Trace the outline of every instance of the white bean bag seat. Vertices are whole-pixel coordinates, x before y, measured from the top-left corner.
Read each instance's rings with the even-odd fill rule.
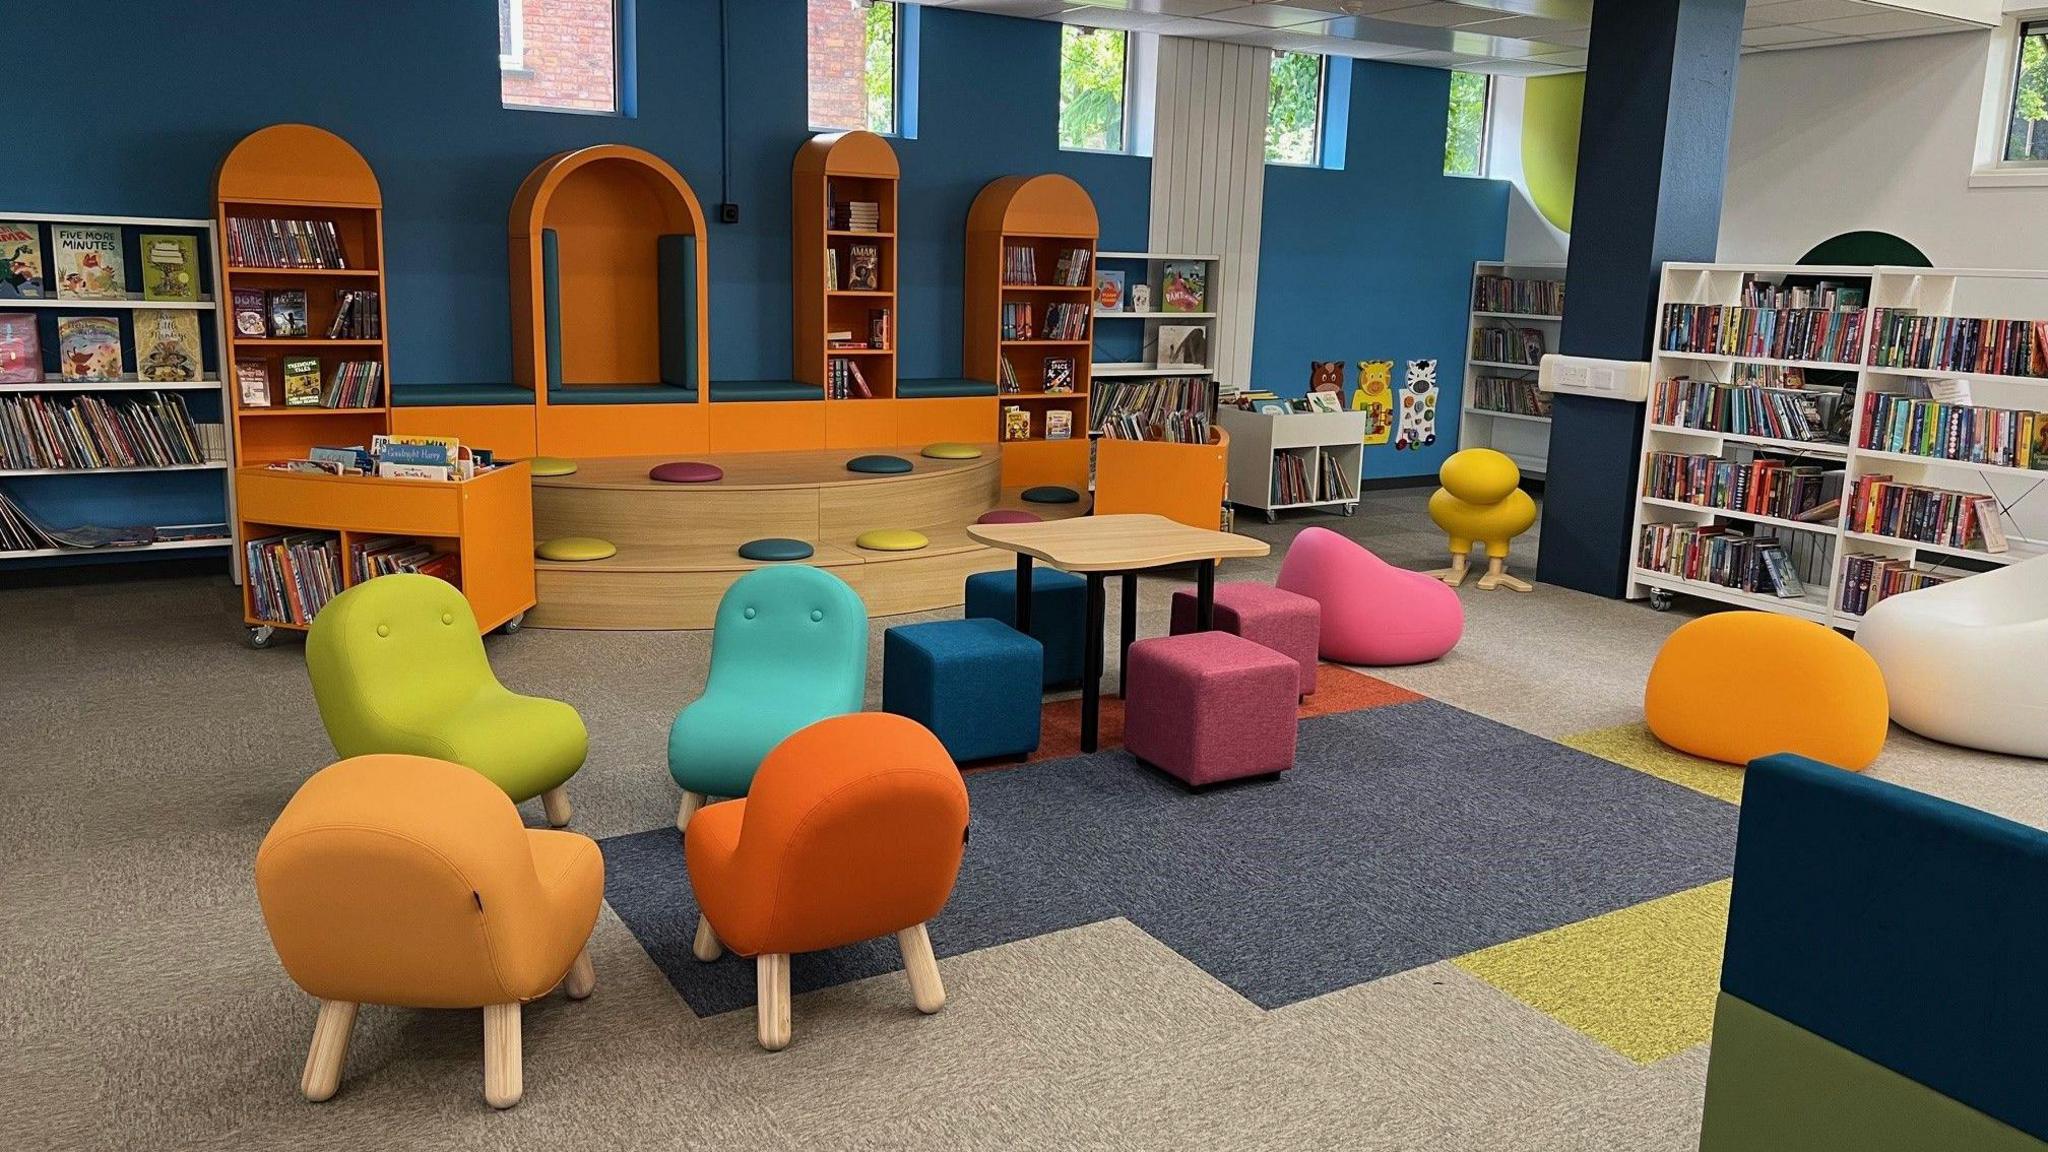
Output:
[[[1883,600],[1869,610],[1855,638],[1873,657],[1884,674],[1893,722],[1923,736],[1964,747],[2035,758],[2048,758],[2048,680],[2037,668],[2041,652],[2048,651],[2048,556]]]

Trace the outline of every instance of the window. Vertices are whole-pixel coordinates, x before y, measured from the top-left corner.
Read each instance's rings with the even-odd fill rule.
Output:
[[[863,129],[884,134],[897,134],[900,120],[899,78],[900,44],[907,38],[899,35],[900,5],[886,0],[809,0],[808,34],[809,118],[813,129]]]
[[[1452,71],[1444,159],[1445,175],[1480,177],[1486,174],[1485,144],[1488,131],[1491,79],[1489,75]]]
[[[1270,163],[1309,166],[1316,165],[1321,158],[1322,109],[1325,86],[1324,56],[1300,52],[1276,51],[1271,66],[1265,159]]]
[[[1058,137],[1061,148],[1114,152],[1126,152],[1127,40],[1125,31],[1090,28],[1069,24],[1062,26],[1062,49],[1059,83]]]
[[[501,73],[501,102],[505,107],[614,115],[622,110],[621,45],[628,21],[621,17],[628,0],[496,0],[499,25],[498,50]]]
[[[2003,161],[2010,164],[2048,164],[2048,21],[2032,21],[2020,25]]]

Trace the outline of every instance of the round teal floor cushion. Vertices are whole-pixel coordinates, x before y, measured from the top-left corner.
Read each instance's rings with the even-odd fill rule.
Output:
[[[738,548],[739,557],[757,561],[792,561],[805,559],[814,555],[814,548],[809,542],[788,538],[763,538],[748,541]]]
[[[911,461],[901,457],[883,454],[871,454],[854,457],[847,461],[846,467],[849,472],[872,474],[895,474],[912,472]]]
[[[1023,500],[1034,503],[1053,504],[1067,504],[1079,502],[1079,493],[1071,488],[1058,485],[1041,485],[1025,489],[1021,495]]]

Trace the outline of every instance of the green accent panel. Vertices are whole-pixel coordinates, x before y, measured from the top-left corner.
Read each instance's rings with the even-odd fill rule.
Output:
[[[718,381],[711,384],[711,402],[785,401],[821,400],[824,392],[818,385],[786,380],[746,380],[742,381]]]
[[[545,343],[547,387],[552,390],[560,386],[563,379],[561,343],[562,327],[559,281],[559,259],[558,236],[554,229],[544,229],[541,236],[543,305],[543,336]]]
[[[1839,234],[1823,241],[1801,257],[1796,263],[1804,265],[1886,265],[1916,267],[1933,267],[1932,261],[1912,243],[1895,235],[1875,230],[1859,230]]]
[[[698,397],[695,389],[672,387],[665,384],[580,384],[553,387],[547,396],[550,404],[644,404],[695,403]]]
[[[896,385],[897,398],[930,398],[992,396],[997,394],[996,385],[992,382],[968,379],[934,378],[933,379],[899,380]]]
[[[534,394],[526,388],[507,384],[394,384],[391,391],[393,405],[398,406],[472,406],[531,405],[534,401]]]
[[[2043,1152],[2047,1144],[1725,992],[1718,999],[1710,1059],[1700,1152],[1755,1152],[1778,1149],[1806,1152],[1934,1152],[1951,1149],[1975,1152]]]
[[[1524,177],[1535,206],[1553,225],[1568,233],[1571,228],[1585,78],[1583,71],[1528,79],[1524,87],[1522,150]]]
[[[692,234],[662,235],[658,239],[658,288],[660,373],[662,381],[670,385],[694,389],[700,384],[697,375],[699,333],[697,329],[697,240]]]

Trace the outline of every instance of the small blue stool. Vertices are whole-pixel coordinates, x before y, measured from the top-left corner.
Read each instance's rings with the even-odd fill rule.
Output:
[[[1031,634],[1044,648],[1043,686],[1048,689],[1079,684],[1083,676],[1083,657],[1085,648],[1086,582],[1083,577],[1035,564],[1031,575]],[[968,618],[989,618],[1014,627],[1016,574],[1013,568],[970,575],[966,581],[964,615]]]
[[[991,618],[936,621],[888,628],[884,633],[883,710],[916,720],[934,733],[957,763],[1012,755],[1022,759],[1040,745],[1041,692],[1036,673],[1044,661],[1039,642]]]

